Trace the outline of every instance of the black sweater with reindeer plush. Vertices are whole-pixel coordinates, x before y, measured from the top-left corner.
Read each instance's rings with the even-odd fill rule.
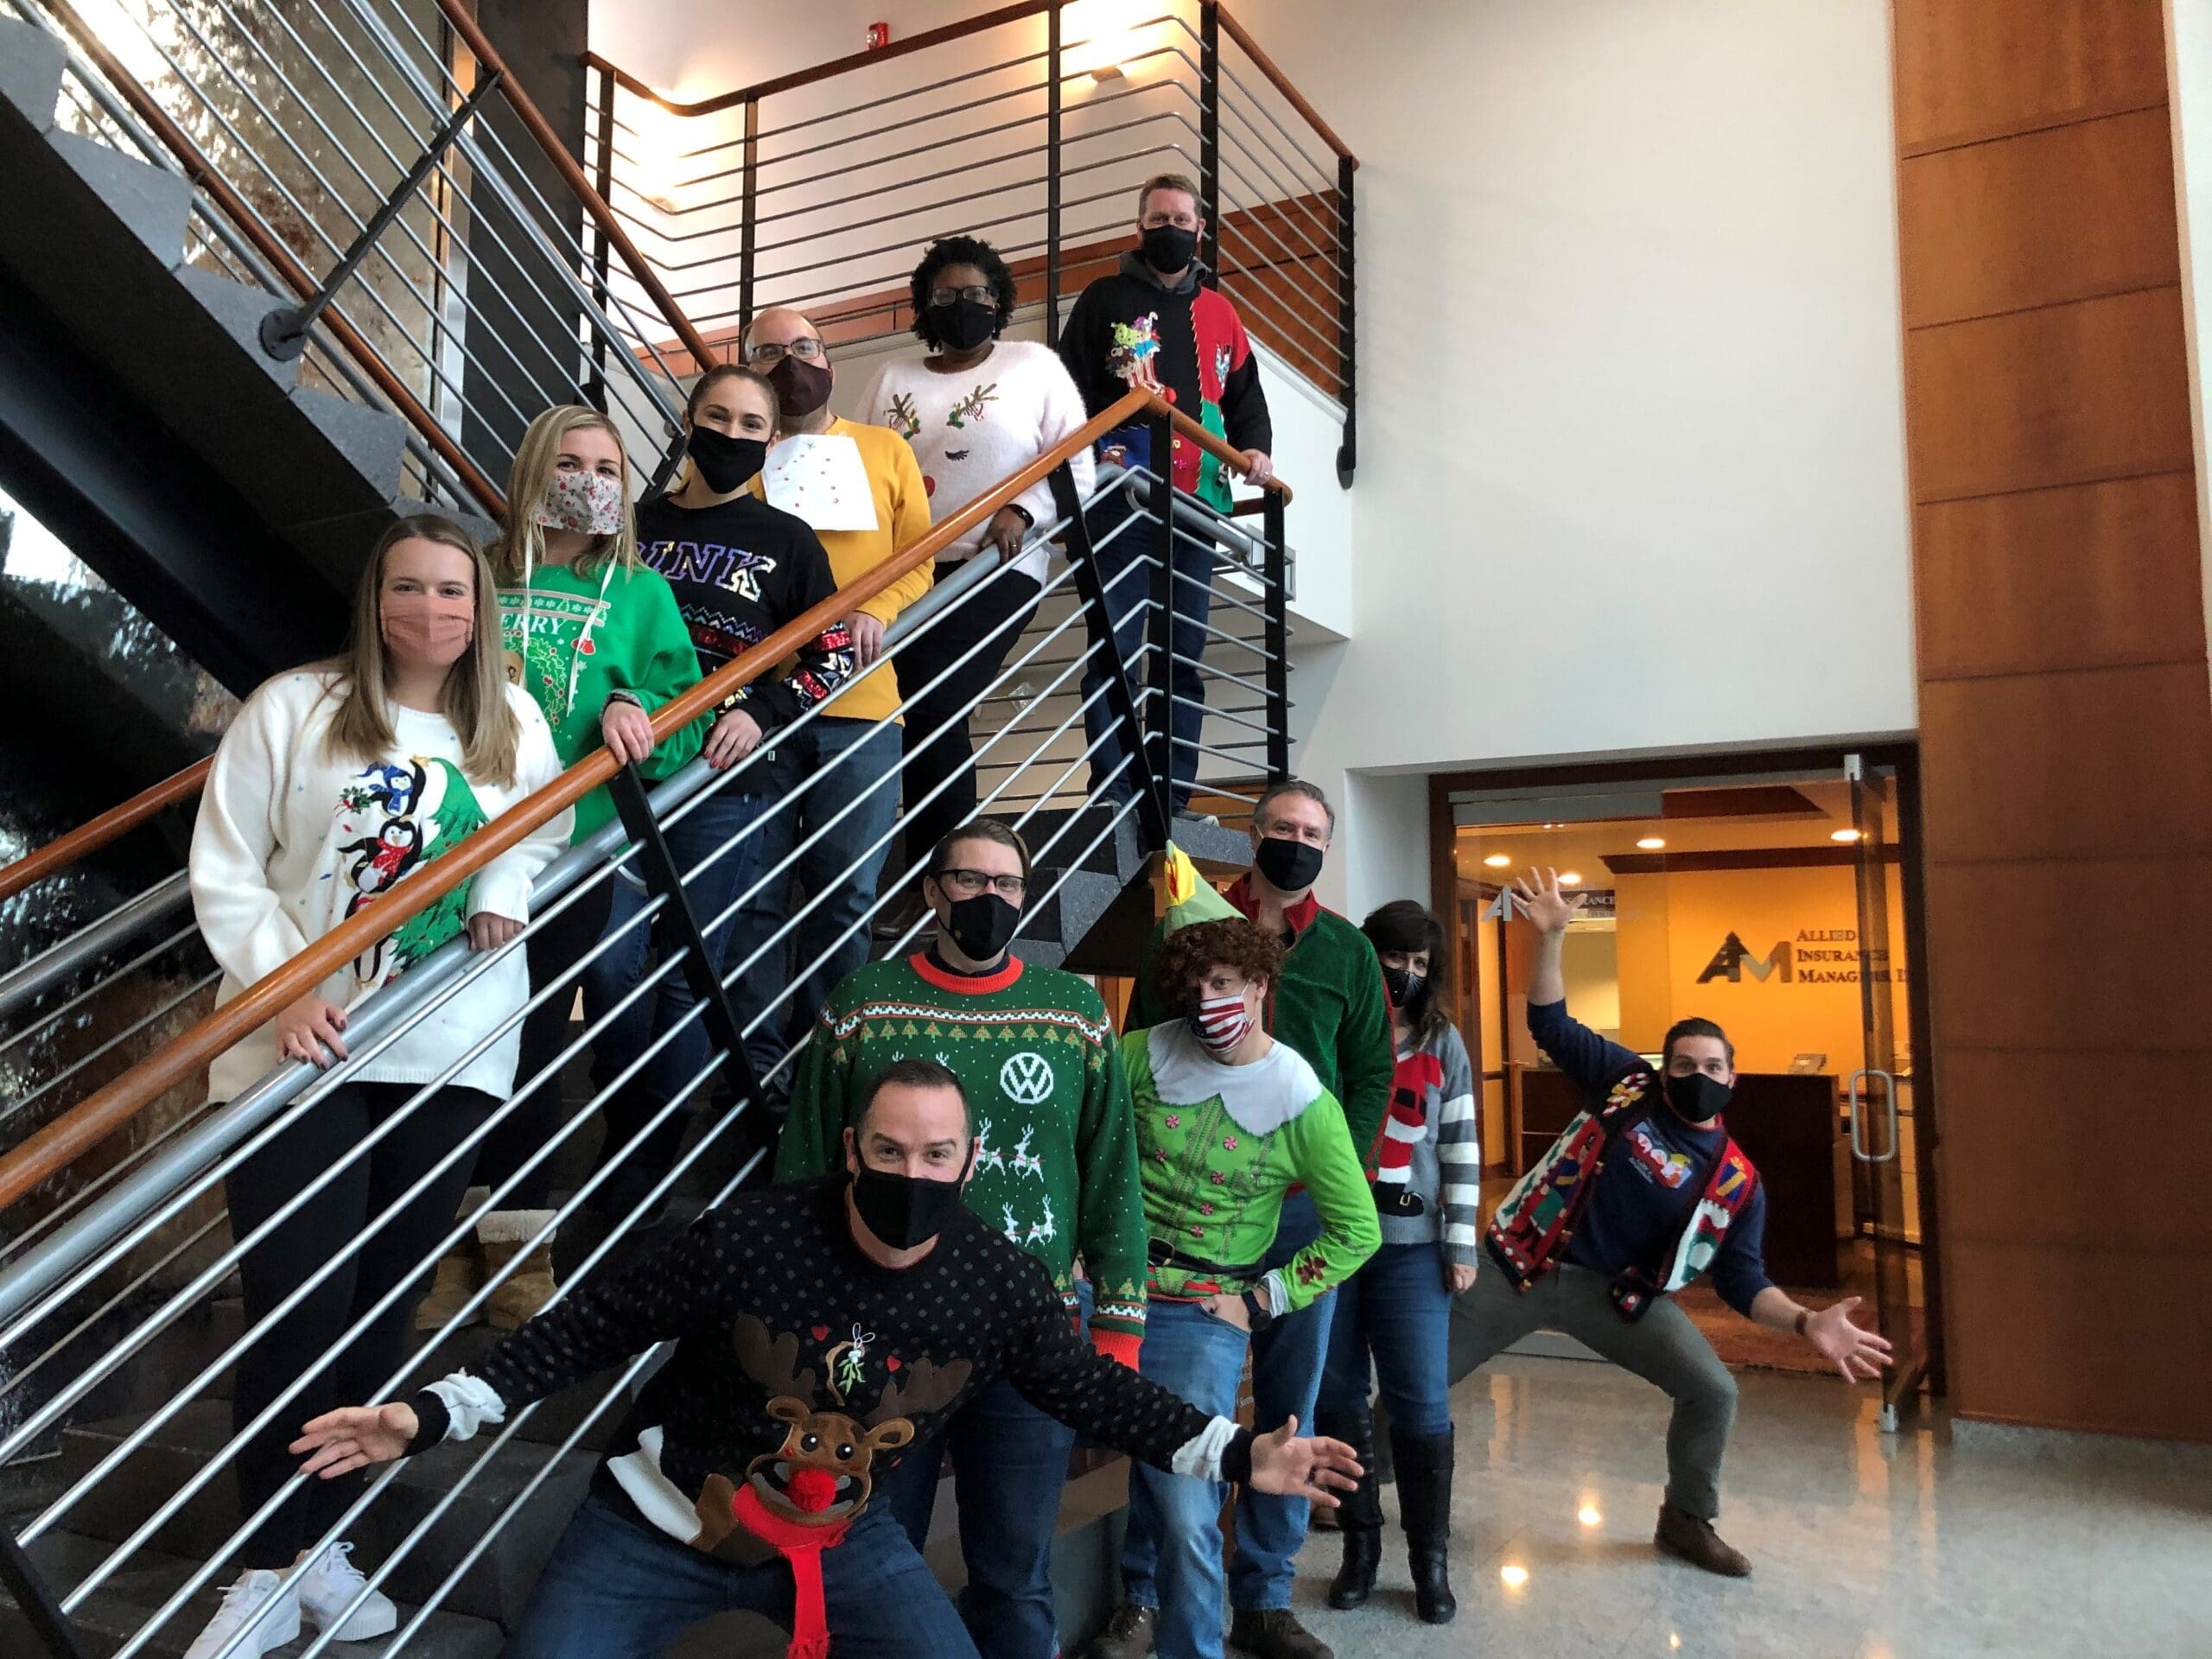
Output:
[[[867,1506],[875,1480],[910,1444],[935,1433],[969,1395],[1001,1376],[1040,1411],[1162,1470],[1241,1481],[1249,1475],[1249,1437],[1096,1351],[1077,1335],[1044,1266],[961,1207],[922,1262],[904,1269],[884,1268],[865,1255],[850,1236],[842,1175],[740,1198],[610,1283],[585,1287],[493,1346],[472,1374],[457,1373],[416,1396],[418,1449],[455,1437],[669,1340],[677,1344],[611,1443],[606,1472],[662,1530],[735,1560],[754,1559],[745,1534],[728,1536],[730,1498],[747,1482],[772,1513],[805,1526],[854,1518]]]

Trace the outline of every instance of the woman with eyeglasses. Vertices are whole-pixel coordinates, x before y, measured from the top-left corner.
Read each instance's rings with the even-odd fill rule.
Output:
[[[934,518],[943,520],[1074,433],[1087,418],[1081,395],[1056,352],[1042,343],[1002,338],[1017,303],[1014,279],[1002,258],[986,241],[957,235],[931,244],[911,278],[915,334],[930,348],[924,359],[887,363],[877,373],[862,400],[863,416],[904,435],[921,465]],[[911,873],[938,841],[978,810],[969,717],[1034,613],[1046,572],[1047,546],[1028,539],[1033,529],[1056,518],[1050,484],[1040,481],[951,543],[935,562],[935,582],[943,583],[988,549],[1003,567],[901,648],[899,674],[909,699],[904,736],[906,846]],[[1078,493],[1087,497],[1093,485],[1094,462],[1087,447],[1070,461]]]
[[[1017,833],[982,817],[957,827],[931,853],[921,888],[936,923],[934,943],[912,957],[868,963],[834,990],[804,1051],[778,1156],[778,1180],[809,1180],[844,1168],[843,1131],[887,1066],[918,1054],[940,1058],[959,1076],[976,1123],[974,1174],[963,1191],[968,1207],[1050,1269],[1071,1317],[1098,1351],[1134,1368],[1145,1326],[1146,1236],[1132,1106],[1103,1001],[1090,982],[1060,969],[1027,965],[1008,949],[1028,895],[1029,854]],[[892,1508],[918,1548],[926,1540],[944,1450],[953,1456],[968,1579],[959,1607],[984,1659],[1041,1659],[1059,1650],[1049,1569],[1060,1493],[1076,1433],[1026,1402],[1003,1380],[983,1389],[955,1416],[946,1434],[909,1452],[883,1486]],[[1089,1281],[1076,1279],[1079,1255]]]

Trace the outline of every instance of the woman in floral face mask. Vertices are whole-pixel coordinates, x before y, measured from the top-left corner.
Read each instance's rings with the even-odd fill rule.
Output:
[[[202,934],[224,973],[218,1001],[226,1001],[560,774],[551,733],[531,699],[507,683],[499,658],[493,575],[459,524],[428,515],[396,523],[368,554],[346,654],[277,677],[248,698],[219,747],[194,833],[189,878]],[[245,1428],[363,1315],[422,1271],[424,1256],[452,1224],[470,1160],[454,1153],[510,1093],[519,1046],[511,1022],[529,990],[520,951],[488,962],[437,1013],[377,1052],[353,1058],[316,1106],[251,1153],[226,1181],[232,1229],[243,1239],[322,1175],[329,1182],[248,1250],[239,1267],[248,1325],[258,1324],[380,1217],[388,1217],[353,1263],[301,1300],[240,1363],[232,1399],[238,1427]],[[347,1009],[456,936],[486,952],[510,944],[528,918],[531,884],[569,841],[566,810],[307,994],[213,1064],[209,1098],[229,1101],[284,1060],[327,1066],[348,1059]],[[327,1628],[362,1582],[341,1548],[299,1560],[354,1496],[309,1487],[280,1506],[239,1552],[247,1568],[209,1632],[215,1646],[273,1594],[289,1598],[259,1626],[275,1646],[306,1618]],[[285,1451],[294,1418],[320,1395],[311,1390],[241,1449],[237,1472],[248,1513],[281,1489],[295,1464]],[[403,1300],[364,1331],[326,1381],[343,1395],[401,1363],[409,1306]],[[394,1629],[393,1604],[378,1593],[342,1622],[341,1640],[364,1640]],[[393,1211],[392,1199],[429,1176],[419,1200]],[[460,1070],[410,1109],[423,1082]]]
[[[1252,1334],[1286,1317],[1325,1317],[1328,1293],[1374,1253],[1381,1239],[1375,1205],[1338,1103],[1299,1053],[1266,1032],[1268,995],[1284,960],[1281,942],[1241,917],[1189,925],[1169,935],[1154,961],[1154,984],[1182,1017],[1123,1038],[1120,1051],[1134,1101],[1149,1248],[1148,1301],[1141,1371],[1205,1408],[1232,1411]],[[1154,1613],[1158,1651],[1214,1659],[1222,1654],[1219,1514],[1227,1490],[1131,1468],[1128,1534],[1122,1557],[1126,1606]],[[1287,1191],[1301,1182],[1313,1196],[1321,1234],[1281,1269],[1262,1271]],[[1237,1645],[1262,1647],[1265,1631],[1246,1626],[1268,1615],[1237,1613]]]
[[[602,746],[652,779],[667,777],[699,753],[704,727],[698,722],[654,742],[650,715],[699,680],[698,657],[667,581],[639,561],[628,466],[615,426],[597,410],[576,405],[552,408],[532,422],[518,448],[508,482],[508,520],[488,556],[498,582],[501,646],[507,673],[541,708],[564,767]],[[514,1183],[469,1245],[446,1258],[417,1320],[427,1330],[450,1319],[474,1294],[486,1272],[524,1257],[492,1295],[487,1317],[504,1329],[522,1324],[553,1295],[550,1160]],[[520,1103],[488,1139],[476,1171],[480,1185],[505,1185],[559,1126],[558,1079],[532,1087],[566,1044],[572,996],[556,994],[542,1002],[523,1026]],[[531,937],[527,952],[533,989],[556,985],[598,941],[609,917],[612,878],[601,875]],[[576,804],[574,834],[580,839],[615,816],[610,795],[602,788]]]

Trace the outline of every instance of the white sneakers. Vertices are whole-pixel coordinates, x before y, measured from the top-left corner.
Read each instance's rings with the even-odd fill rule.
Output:
[[[217,1613],[188,1651],[184,1659],[213,1659],[226,1653],[232,1659],[257,1659],[297,1637],[303,1615],[320,1630],[328,1630],[364,1585],[364,1575],[351,1561],[352,1544],[340,1541],[328,1547],[317,1559],[283,1574],[266,1569],[249,1569],[226,1592]],[[397,1627],[397,1607],[382,1592],[373,1592],[332,1633],[337,1640],[361,1641],[388,1634]],[[241,1641],[240,1633],[273,1598],[278,1602]]]

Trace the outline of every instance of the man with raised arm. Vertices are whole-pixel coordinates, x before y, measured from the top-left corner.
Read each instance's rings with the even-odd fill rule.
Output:
[[[1699,1017],[1678,1020],[1665,1035],[1660,1071],[1569,1017],[1561,963],[1566,932],[1585,898],[1563,893],[1554,872],[1516,882],[1520,903],[1540,936],[1527,999],[1530,1035],[1590,1102],[1500,1205],[1485,1241],[1500,1273],[1482,1274],[1454,1306],[1449,1375],[1456,1380],[1538,1327],[1560,1330],[1667,1393],[1675,1403],[1667,1442],[1669,1481],[1654,1539],[1657,1548],[1713,1573],[1743,1577],[1751,1563],[1718,1536],[1719,1477],[1737,1402],[1734,1380],[1673,1295],[1709,1268],[1719,1296],[1738,1313],[1770,1329],[1794,1332],[1852,1382],[1876,1376],[1890,1357],[1889,1343],[1851,1321],[1855,1296],[1814,1312],[1770,1282],[1761,1256],[1767,1196],[1756,1170],[1728,1135],[1722,1117],[1735,1081],[1733,1047],[1719,1025]]]
[[[690,1624],[725,1610],[753,1611],[791,1626],[791,1659],[975,1659],[976,1649],[958,1615],[887,1507],[869,1502],[876,1482],[908,1447],[930,1440],[964,1402],[1002,1377],[1039,1408],[1154,1467],[1333,1503],[1359,1472],[1349,1446],[1299,1436],[1295,1421],[1261,1436],[1198,1410],[1077,1338],[1046,1268],[968,1211],[960,1196],[976,1154],[973,1122],[957,1077],[931,1060],[906,1060],[883,1071],[844,1138],[845,1170],[833,1178],[741,1197],[610,1284],[587,1286],[491,1348],[474,1371],[453,1374],[407,1402],[346,1408],[314,1420],[291,1449],[323,1478],[473,1434],[523,1406],[666,1341],[675,1351],[645,1386],[542,1574],[506,1651],[509,1659],[652,1659]]]
[[[775,1166],[779,1181],[813,1179],[842,1166],[847,1128],[879,1077],[902,1059],[935,1057],[958,1074],[977,1119],[975,1176],[964,1190],[969,1208],[1046,1268],[1071,1325],[1109,1358],[1136,1367],[1147,1309],[1147,1234],[1130,1096],[1111,1024],[1097,989],[1074,974],[1025,963],[1008,948],[1028,896],[1029,854],[1019,834],[993,819],[976,818],[950,832],[930,854],[920,892],[936,922],[934,942],[906,958],[868,963],[833,991],[804,1053]],[[927,1537],[940,1476],[939,1445],[952,1456],[966,1580],[958,1606],[984,1659],[1052,1659],[1059,1650],[1049,1567],[1075,1433],[1001,1380],[952,1419],[938,1445],[911,1452],[884,1495],[918,1549]]]

